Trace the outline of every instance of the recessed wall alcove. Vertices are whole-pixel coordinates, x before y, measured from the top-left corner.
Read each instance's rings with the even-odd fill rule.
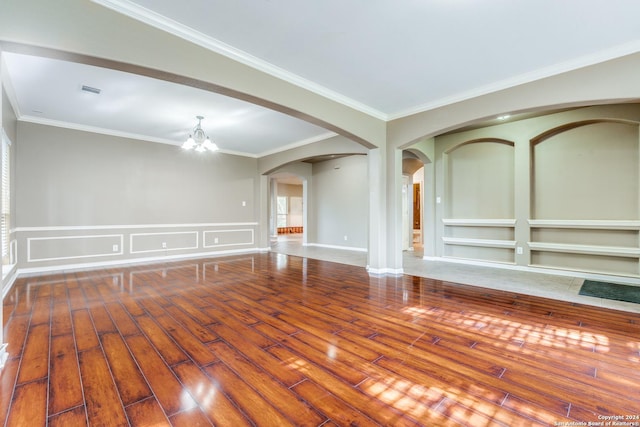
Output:
[[[626,120],[606,119],[595,119],[568,123],[545,132],[531,140],[531,243],[531,265],[614,274],[639,275],[640,187],[639,183],[640,159],[638,123]]]
[[[443,157],[445,170],[445,216],[443,220],[445,228],[443,237],[445,257],[480,260],[485,261],[513,263],[515,247],[514,232],[514,142],[499,138],[481,138],[463,142],[445,151]]]

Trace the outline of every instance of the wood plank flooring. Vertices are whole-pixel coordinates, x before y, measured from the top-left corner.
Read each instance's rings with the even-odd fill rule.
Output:
[[[622,421],[640,423],[640,315],[415,277],[369,277],[363,268],[276,254],[261,254],[20,278],[4,301],[4,329],[10,357],[0,376],[0,418],[7,426],[209,426],[321,426],[418,426],[483,426],[576,425],[604,421],[603,417],[622,416]]]

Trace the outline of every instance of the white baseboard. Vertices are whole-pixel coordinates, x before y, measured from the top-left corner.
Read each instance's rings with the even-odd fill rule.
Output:
[[[404,274],[403,269],[404,268],[391,269],[393,268],[380,268],[378,269],[367,266],[367,270],[370,275],[377,276],[392,275],[397,276],[402,275]]]
[[[303,243],[303,246],[319,247],[324,248],[343,250],[346,250],[362,252],[368,252],[368,248],[353,247],[343,246],[314,243]]]
[[[3,289],[2,292],[2,298],[4,301],[4,299],[8,294],[12,288],[17,278],[19,273],[17,269],[13,271],[13,272],[4,283]]]
[[[138,264],[147,264],[151,263],[179,261],[187,259],[193,259],[241,254],[254,253],[261,251],[259,248],[249,248],[247,249],[239,249],[194,253],[159,256],[139,258],[135,258],[107,261],[49,266],[42,267],[22,268],[17,271],[19,277],[42,274],[41,273],[61,272],[96,269],[96,268],[120,266],[126,266]]]
[[[473,260],[442,257],[436,257],[424,256],[423,259],[429,261],[433,261],[453,263],[511,270],[568,277],[576,277],[589,280],[609,282],[615,282],[623,284],[627,284],[640,285],[640,277],[618,275],[614,274],[596,273],[578,270],[569,270],[538,266],[523,266],[510,263],[490,262]]]

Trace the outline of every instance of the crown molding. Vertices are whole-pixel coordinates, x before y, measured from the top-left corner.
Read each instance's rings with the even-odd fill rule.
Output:
[[[104,7],[193,43],[243,64],[319,95],[383,121],[388,121],[388,115],[365,104],[350,98],[256,57],[205,34],[134,3],[128,0],[90,0]]]
[[[337,133],[332,132],[328,132],[317,136],[312,137],[296,142],[274,149],[263,152],[257,155],[258,158],[280,153],[288,150],[296,148],[328,139],[338,135]]]
[[[17,118],[20,121],[44,125],[75,130],[112,136],[139,140],[159,143],[177,146],[181,146],[176,141],[139,134],[92,126],[57,120],[44,118],[30,115],[21,115]]]
[[[138,140],[165,144],[179,147],[181,144],[171,140],[144,135],[85,125],[69,122],[43,118],[29,115],[19,115],[17,112],[17,117],[19,121],[62,128],[112,136]],[[299,141],[274,149],[257,154],[253,153],[232,150],[222,149],[218,151],[220,153],[245,157],[258,158],[273,154],[275,154],[295,148],[328,139],[337,135],[335,132],[329,132]]]
[[[387,115],[387,120],[392,121],[431,110],[503,90],[562,74],[568,72],[595,65],[640,52],[640,39],[631,42],[616,46],[546,67],[505,79],[467,91],[439,99],[435,101]]]

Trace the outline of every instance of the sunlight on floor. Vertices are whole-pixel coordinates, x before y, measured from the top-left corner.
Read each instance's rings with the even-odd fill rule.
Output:
[[[439,321],[450,323],[461,329],[499,338],[503,341],[510,343],[515,340],[527,343],[559,348],[574,348],[578,347],[599,352],[609,352],[609,340],[607,336],[600,334],[595,334],[574,329],[538,324],[527,324],[483,313],[460,312],[427,310],[422,307],[411,306],[403,309],[404,313],[427,320],[432,321],[434,316]]]

